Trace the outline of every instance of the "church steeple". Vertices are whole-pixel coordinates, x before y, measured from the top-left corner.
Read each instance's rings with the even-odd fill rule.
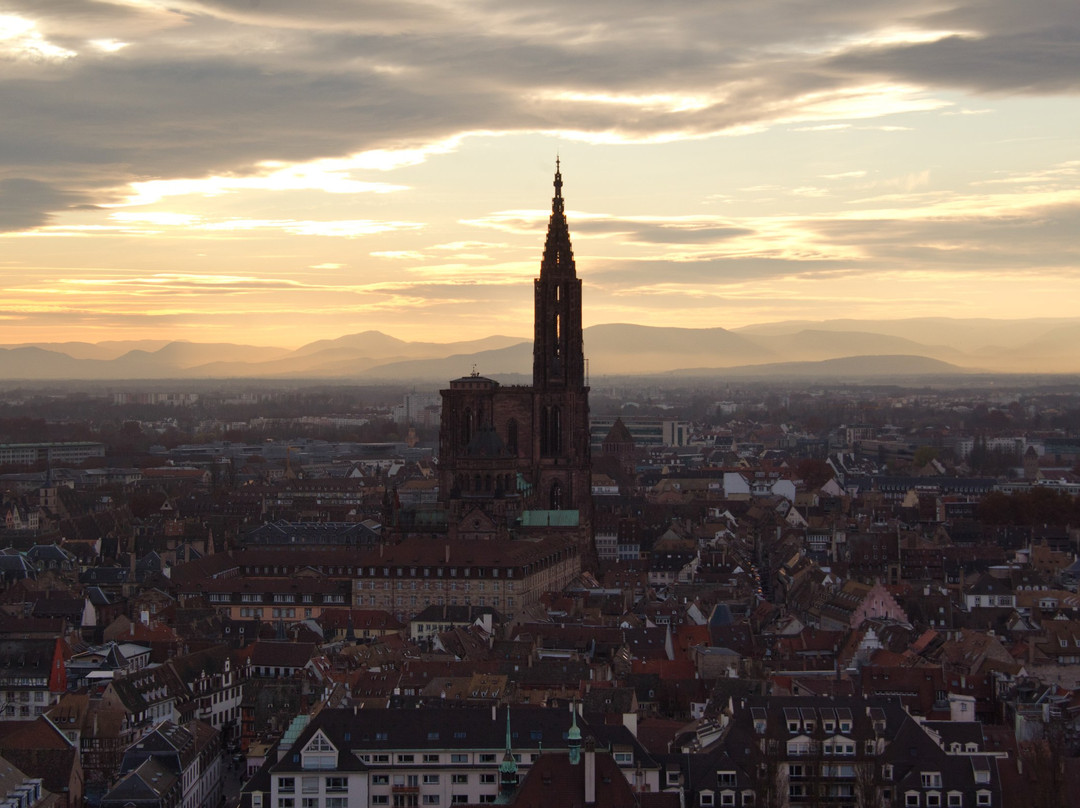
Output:
[[[576,275],[576,268],[565,213],[560,162],[557,158],[552,204],[539,278],[535,282],[534,386],[541,389],[560,388],[578,389],[584,387],[584,361],[581,319],[581,282]]]
[[[507,804],[518,786],[518,777],[517,764],[512,752],[511,744],[510,711],[508,705],[506,716],[506,734],[505,751],[500,767],[500,787],[497,802],[501,804]]]
[[[577,715],[576,704],[571,703],[572,725],[568,733],[568,745],[569,761],[571,765],[579,765],[581,758],[581,742],[582,736],[581,731],[576,722]]]

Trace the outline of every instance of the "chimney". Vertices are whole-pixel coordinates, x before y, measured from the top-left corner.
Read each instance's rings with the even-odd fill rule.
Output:
[[[586,805],[591,805],[596,803],[596,760],[595,739],[591,736],[585,741],[584,760],[584,801]]]

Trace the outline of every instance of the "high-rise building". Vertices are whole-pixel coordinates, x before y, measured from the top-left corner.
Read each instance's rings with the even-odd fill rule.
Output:
[[[591,521],[590,450],[588,398],[582,331],[582,285],[576,270],[562,196],[562,178],[557,161],[554,182],[555,191],[539,275],[534,282],[533,385],[505,385],[476,374],[451,381],[449,388],[442,391],[439,467],[440,500],[446,506],[450,538],[503,538],[515,527],[546,526],[587,528]]]

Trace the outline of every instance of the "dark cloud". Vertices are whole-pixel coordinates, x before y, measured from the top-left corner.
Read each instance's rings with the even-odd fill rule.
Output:
[[[0,232],[24,230],[48,224],[52,213],[60,210],[83,206],[86,200],[81,194],[58,188],[51,184],[28,178],[11,178],[0,180]]]
[[[863,50],[841,56],[831,61],[830,66],[855,74],[871,74],[945,88],[960,88],[983,93],[1068,93],[1080,90],[1080,27],[1067,27],[978,38],[953,36],[931,43]]]
[[[4,207],[0,227],[35,227],[81,194],[101,203],[131,180],[245,172],[262,160],[303,161],[369,149],[413,145],[467,131],[569,130],[616,133],[635,138],[714,133],[797,114],[799,99],[863,84],[867,77],[997,93],[1071,92],[1080,84],[1079,14],[1073,0],[1018,4],[1013,0],[974,0],[945,8],[928,0],[870,0],[857,4],[836,0],[784,4],[782,15],[772,3],[716,4],[685,0],[658,5],[652,0],[510,4],[497,0],[453,6],[421,2],[320,0],[298,3],[211,0],[170,10],[79,0],[11,0],[9,11],[36,21],[42,36],[79,53],[57,64],[7,60],[0,85],[0,172],[48,184],[28,211]],[[973,37],[951,37],[937,42],[851,50],[860,33],[891,27],[972,31]],[[589,101],[591,94],[715,96],[724,100],[701,106],[637,106]],[[735,232],[637,227],[633,235],[648,243],[704,242],[729,237]],[[132,44],[113,54],[100,54],[86,40],[114,37]],[[578,93],[582,100],[569,100],[557,91]]]

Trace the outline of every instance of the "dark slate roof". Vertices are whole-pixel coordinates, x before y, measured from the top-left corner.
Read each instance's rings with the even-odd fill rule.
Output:
[[[482,616],[490,614],[497,621],[501,618],[493,607],[472,605],[443,605],[431,604],[411,619],[410,623],[453,623],[467,625],[471,624]]]
[[[178,777],[152,758],[148,758],[122,778],[102,799],[102,806],[134,804],[157,804],[177,783]]]
[[[424,710],[406,709],[366,709],[356,712],[350,709],[324,709],[314,716],[292,746],[293,754],[298,754],[317,731],[323,732],[331,743],[347,755],[338,763],[360,771],[365,765],[346,750],[367,751],[408,749],[423,750],[481,749],[479,750],[505,750],[506,708],[468,706],[430,707]],[[571,725],[571,717],[568,709],[525,706],[515,706],[510,709],[511,743],[514,750],[551,749],[567,749],[566,735]],[[605,727],[602,721],[590,722],[587,717],[578,717],[583,736],[591,735],[604,743],[618,743],[634,748],[638,756],[652,760],[624,726]],[[289,771],[299,767],[299,760],[289,754],[271,768],[275,771]]]
[[[262,666],[296,668],[302,668],[310,661],[317,651],[316,643],[259,640],[252,647],[249,663],[254,666]]]
[[[12,639],[0,641],[0,681],[13,678],[43,678],[47,680],[51,673],[51,666],[56,644],[56,639]]]

